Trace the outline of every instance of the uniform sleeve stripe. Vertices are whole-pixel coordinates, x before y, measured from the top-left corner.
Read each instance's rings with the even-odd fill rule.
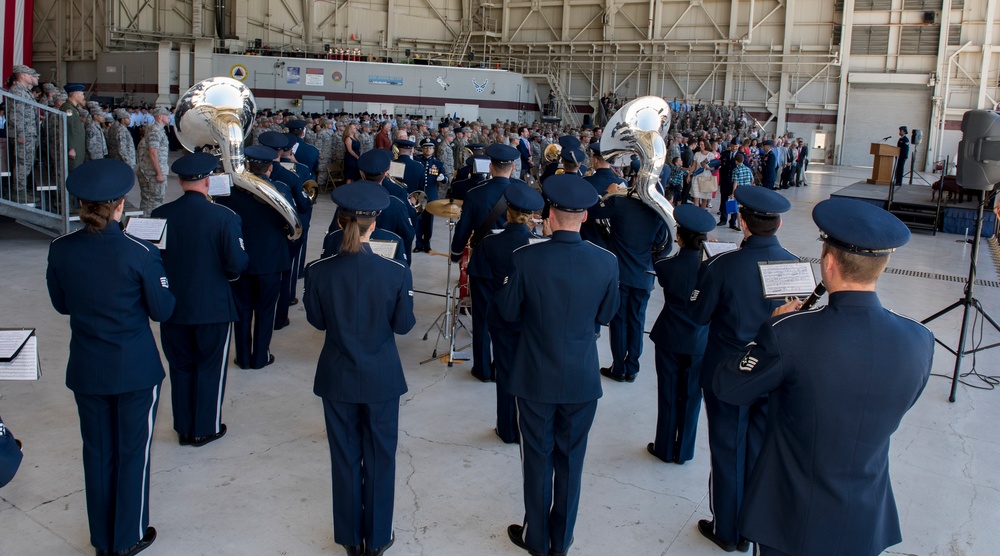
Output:
[[[891,310],[892,309],[888,309],[889,312],[899,317],[910,321],[915,323],[928,330],[929,330],[924,323],[920,322],[913,318],[906,315],[901,314]]]
[[[124,236],[138,245],[148,252],[151,249],[145,245],[137,239],[127,233],[124,233]]]
[[[817,313],[827,308],[824,306],[819,308],[802,311],[798,311],[784,315],[777,320],[772,324],[772,327],[777,325],[791,318],[798,316],[813,314]]]

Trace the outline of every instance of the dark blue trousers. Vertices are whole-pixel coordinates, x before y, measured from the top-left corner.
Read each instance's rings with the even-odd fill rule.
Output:
[[[708,420],[711,457],[711,470],[709,488],[710,506],[713,516],[715,535],[722,541],[729,544],[736,544],[740,537],[737,524],[738,517],[742,504],[745,485],[761,448],[767,410],[767,398],[760,398],[752,406],[737,406],[719,400],[711,389],[703,389],[704,404]]]
[[[655,348],[655,360],[657,377],[658,407],[657,422],[654,443],[654,451],[662,460],[684,462],[693,459],[702,395],[698,380],[702,355],[683,354]]]
[[[613,373],[617,376],[633,376],[639,372],[639,359],[642,352],[644,336],[643,330],[646,306],[651,292],[644,288],[637,288],[619,284],[620,304],[617,314],[613,317],[609,325],[609,340],[613,358]]]
[[[897,156],[897,160],[893,182],[892,181],[893,185],[902,185],[905,172],[905,168],[907,160],[906,158],[898,158]]]
[[[553,404],[534,402],[520,398],[516,401],[521,441],[525,514],[523,539],[532,550],[542,553],[567,551],[572,541],[579,504],[583,468],[589,432],[596,414],[597,400],[579,404]]]
[[[88,517],[92,545],[99,550],[124,550],[138,542],[144,535],[149,523],[149,484],[151,443],[160,390],[159,384],[153,388],[113,395],[75,394],[80,419]]]
[[[169,364],[174,430],[181,436],[207,436],[221,431],[221,410],[227,376],[228,358],[232,327],[232,323],[188,324],[162,323],[160,327],[163,352]]]
[[[469,277],[472,308],[472,333],[473,365],[471,371],[473,375],[482,380],[490,380],[495,378],[490,344],[491,340],[487,320],[487,316],[492,300],[492,296],[483,283],[487,279],[475,277]]]
[[[425,210],[417,217],[416,228],[416,233],[415,248],[426,251],[431,248],[430,243],[433,230],[433,222],[434,216]]]
[[[261,275],[243,274],[233,284],[234,294],[239,320],[235,325],[236,362],[239,366],[256,369],[265,366],[270,358],[269,345],[273,332],[276,308],[279,294],[281,273],[275,272]]]
[[[370,549],[378,548],[388,543],[392,534],[392,522],[394,503],[395,461],[398,433],[399,400],[397,396],[389,401],[370,404],[357,404],[331,401],[324,398],[323,402],[332,466],[333,515],[335,542],[342,545],[359,545],[363,542]]]
[[[516,402],[516,398],[508,393],[507,383],[512,362],[520,333],[510,330],[502,324],[496,324],[499,317],[493,315],[491,319],[491,336],[494,358],[493,363],[496,380],[497,396],[497,409],[496,430],[499,437],[506,443],[518,442],[519,438]]]
[[[292,298],[296,298],[298,279],[298,270],[304,243],[301,239],[293,242],[289,242],[289,247],[291,258],[291,265],[290,269],[280,273],[280,284],[279,294],[274,321],[276,330],[284,327],[289,315],[289,304]]]
[[[295,265],[291,268],[296,269],[296,275],[298,279],[302,279],[305,277],[304,270],[306,262],[305,258],[306,256],[306,250],[308,243],[309,226],[304,226],[299,242],[300,244],[300,249],[298,250],[297,269]],[[296,297],[295,286],[293,283],[292,290],[292,298]]]
[[[789,554],[770,547],[762,546],[758,544],[755,544],[754,553],[753,551],[754,556],[792,556]]]

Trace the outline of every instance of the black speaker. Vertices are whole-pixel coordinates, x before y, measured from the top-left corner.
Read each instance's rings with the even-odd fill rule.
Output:
[[[330,52],[331,46],[330,44],[324,44],[324,52]]]
[[[963,139],[959,142],[956,181],[963,188],[989,191],[993,189],[995,184],[1000,183],[1000,113],[984,110],[969,110],[963,115],[962,125]]]
[[[932,24],[936,22],[936,12],[930,11],[923,13],[923,22],[926,24]]]
[[[474,60],[474,52],[471,50],[469,50],[466,56],[468,61],[470,61],[470,62]]]
[[[592,127],[592,119],[590,114],[584,114],[583,122],[582,126],[585,128]]]
[[[254,44],[254,48],[259,49],[262,47],[262,39],[258,38],[255,38],[253,44]]]
[[[923,134],[922,130],[914,129],[911,133],[911,142],[914,146],[918,145],[922,142]]]
[[[407,48],[404,53],[405,55],[405,57],[409,58],[411,55],[411,49]]]

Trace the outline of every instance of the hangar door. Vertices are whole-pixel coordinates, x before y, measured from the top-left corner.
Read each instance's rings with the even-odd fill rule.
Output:
[[[892,136],[886,143],[895,145],[898,138],[898,127],[905,124],[912,134],[912,129],[921,129],[924,133],[924,141],[917,147],[911,146],[911,155],[916,156],[914,170],[922,170],[926,153],[926,142],[931,116],[931,89],[925,86],[912,87],[859,84],[851,84],[848,92],[847,107],[842,148],[841,165],[871,167],[873,163],[869,145],[887,136]],[[906,170],[910,170],[908,160]]]

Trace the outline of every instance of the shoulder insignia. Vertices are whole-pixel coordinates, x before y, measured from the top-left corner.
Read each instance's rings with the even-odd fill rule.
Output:
[[[505,285],[507,284],[509,280],[509,276],[505,276],[503,280],[503,285]]]
[[[414,296],[414,292],[413,290],[409,290],[408,293],[409,296],[412,297]]]
[[[700,290],[694,289],[696,290],[693,290],[690,296],[689,301],[693,302],[696,301],[700,293]]]
[[[739,367],[739,369],[744,372],[751,372],[754,368],[758,361],[757,357],[752,357],[749,352],[742,358]]]
[[[66,114],[69,116],[71,116],[73,115],[73,111],[71,110],[66,110]]]
[[[161,287],[169,289],[168,281],[167,277],[164,276],[159,278],[160,283]]]

